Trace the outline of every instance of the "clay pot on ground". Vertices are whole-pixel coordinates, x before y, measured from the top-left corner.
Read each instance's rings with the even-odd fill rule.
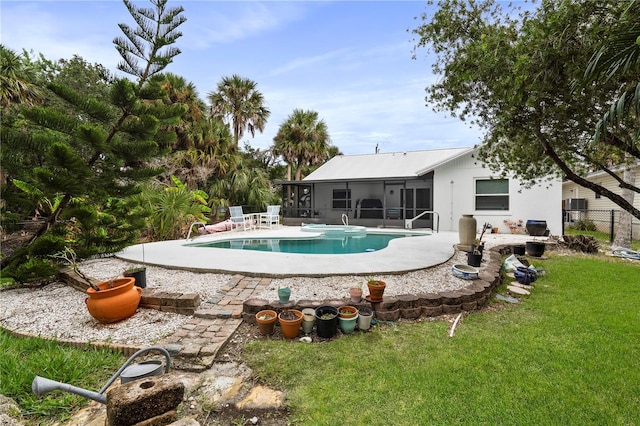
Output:
[[[368,280],[367,284],[369,292],[369,301],[374,302],[381,302],[383,299],[383,294],[387,284],[383,281],[377,280]]]
[[[482,257],[482,253],[469,252],[468,254],[467,252],[467,264],[470,266],[478,267],[481,265]]]
[[[339,317],[344,318],[355,318],[358,312],[358,309],[353,306],[347,305],[346,305],[339,307],[338,310]]]
[[[350,297],[350,301],[353,303],[360,303],[362,299],[362,295],[363,293],[361,288],[359,287],[352,287],[349,289]]]
[[[536,241],[528,241],[525,245],[527,254],[533,257],[541,257],[543,254],[545,250],[545,243]]]
[[[477,221],[472,214],[463,214],[459,221],[458,225],[459,235],[459,240],[461,245],[470,245],[474,242],[476,234]]]
[[[114,323],[130,317],[134,315],[140,302],[142,289],[139,287],[134,287],[135,278],[125,277],[98,283],[99,292],[92,288],[87,289],[88,296],[85,300],[86,305],[90,315],[100,322],[107,323]]]
[[[527,220],[525,227],[530,236],[544,236],[546,232],[547,228],[547,224],[545,220]]]
[[[258,324],[260,335],[269,335],[273,334],[274,330],[275,323],[277,319],[277,313],[272,310],[262,310],[255,314],[257,324]]]
[[[289,288],[279,288],[278,291],[279,303],[282,304],[287,304],[289,301],[291,293],[291,289]]]
[[[349,334],[354,331],[358,315],[358,309],[353,306],[347,305],[338,308],[339,320],[339,325],[344,334]]]
[[[285,338],[290,339],[296,338],[298,335],[302,321],[303,321],[303,315],[301,311],[293,309],[289,310],[282,311],[278,316],[278,320],[283,334]]]
[[[373,310],[367,307],[361,307],[358,311],[357,325],[360,330],[363,331],[369,330],[373,316]]]
[[[315,311],[316,323],[316,330],[319,337],[326,338],[333,338],[337,332],[338,320],[338,308],[327,305],[318,307]]]
[[[302,310],[303,315],[302,328],[304,334],[309,334],[312,332],[315,321],[315,309],[311,308],[306,308]]]

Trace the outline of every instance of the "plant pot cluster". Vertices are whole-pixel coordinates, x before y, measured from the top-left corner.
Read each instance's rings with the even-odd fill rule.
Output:
[[[255,319],[261,335],[268,336],[274,334],[276,322],[280,326],[283,336],[288,339],[297,338],[301,330],[306,335],[313,332],[314,326],[318,336],[324,338],[333,338],[339,329],[345,334],[350,334],[357,328],[362,331],[370,330],[374,312],[370,307],[362,307],[358,308],[352,305],[346,305],[338,307],[326,305],[315,308],[306,308],[301,311],[294,309],[286,309],[279,313],[270,309],[264,309],[255,314]],[[367,300],[374,303],[382,302],[386,283],[382,281],[372,279],[367,282],[369,293]],[[278,303],[283,304],[289,303],[291,292],[290,288],[278,288]],[[354,303],[360,303],[362,299],[362,288],[353,286],[350,290],[350,300]]]

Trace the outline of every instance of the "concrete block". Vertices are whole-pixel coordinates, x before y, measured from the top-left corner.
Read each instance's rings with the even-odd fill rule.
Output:
[[[177,378],[169,374],[150,377],[116,385],[107,391],[107,426],[122,426],[133,425],[162,415],[175,410],[182,401],[185,390],[184,384]]]

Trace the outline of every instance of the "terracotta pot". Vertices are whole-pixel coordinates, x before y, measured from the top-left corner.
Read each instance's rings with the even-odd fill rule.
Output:
[[[354,306],[346,305],[338,308],[339,317],[342,318],[353,318],[357,316],[358,310]]]
[[[350,299],[352,303],[360,303],[362,298],[362,289],[358,287],[351,287],[349,290],[350,295]]]
[[[302,311],[292,309],[281,312],[278,316],[278,320],[283,334],[285,338],[290,339],[297,338],[303,318]],[[292,312],[296,319],[286,319],[286,315]]]
[[[369,280],[367,283],[370,295],[368,299],[372,302],[379,302],[383,300],[383,295],[386,285],[385,281],[373,280]]]
[[[277,313],[272,310],[262,310],[255,314],[257,324],[258,324],[260,335],[269,335],[273,334],[274,330],[275,323],[277,319]]]
[[[96,319],[101,322],[108,323],[114,323],[130,317],[135,314],[141,298],[142,289],[139,287],[134,287],[135,279],[130,277],[118,278],[114,280],[102,282],[98,284],[100,291],[97,291],[92,288],[87,289],[88,296],[85,300],[89,313]]]

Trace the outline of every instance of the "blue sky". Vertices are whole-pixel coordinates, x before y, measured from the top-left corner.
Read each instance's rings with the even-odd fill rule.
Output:
[[[345,154],[373,153],[378,143],[381,153],[472,146],[480,141],[480,132],[455,118],[434,111],[424,103],[425,87],[436,80],[425,50],[419,50],[417,60],[412,59],[414,43],[411,31],[422,21],[416,20],[426,9],[426,1],[203,1],[169,1],[170,5],[184,7],[187,20],[180,28],[183,35],[176,44],[183,51],[166,70],[179,75],[194,83],[203,101],[224,76],[235,74],[254,80],[264,96],[271,113],[264,133],[243,138],[256,148],[269,148],[281,123],[297,108],[315,110],[326,123],[333,143]],[[117,23],[135,24],[121,1],[3,1],[0,5],[1,43],[15,51],[32,50],[50,59],[71,58],[75,53],[92,63],[99,63],[116,73],[119,58],[111,40],[121,34]],[[149,6],[149,2],[136,2],[136,5]]]

